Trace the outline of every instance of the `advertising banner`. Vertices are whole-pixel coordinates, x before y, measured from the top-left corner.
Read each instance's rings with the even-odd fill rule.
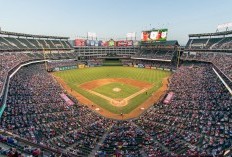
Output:
[[[143,31],[141,34],[141,40],[144,41],[166,41],[167,39],[167,35],[168,29],[159,29],[159,30]]]
[[[90,46],[95,46],[95,41],[94,40],[90,40]]]
[[[139,45],[139,41],[133,41],[133,46],[138,46]]]
[[[78,67],[76,66],[65,66],[63,67],[59,67],[59,70],[57,71],[62,71],[66,70],[75,69]]]
[[[61,95],[60,93],[61,98],[66,102],[67,106],[71,106],[74,105],[74,102],[67,97],[67,94],[66,96],[63,92]]]
[[[127,40],[123,41],[118,41],[116,42],[116,46],[121,47],[133,46],[133,41],[131,40]]]
[[[115,41],[112,39],[108,41],[108,46],[111,47],[115,46]]]
[[[168,93],[168,94],[163,102],[163,103],[168,104],[170,103],[174,95],[174,94],[175,93],[172,92]]]
[[[144,65],[142,64],[138,64],[138,68],[144,68]]]
[[[86,46],[85,41],[84,39],[75,39],[74,45],[77,46]]]
[[[99,41],[95,40],[86,40],[86,46],[99,46]]]
[[[90,46],[91,44],[90,40],[86,40],[86,46]]]
[[[102,41],[102,46],[107,47],[108,47],[108,42],[104,41]]]

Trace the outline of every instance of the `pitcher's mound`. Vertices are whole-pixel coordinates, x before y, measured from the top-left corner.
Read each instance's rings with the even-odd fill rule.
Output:
[[[122,90],[119,88],[113,88],[113,91],[116,92],[120,92]]]

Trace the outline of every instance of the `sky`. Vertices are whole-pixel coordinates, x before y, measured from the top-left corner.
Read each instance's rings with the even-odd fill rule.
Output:
[[[140,39],[140,35],[142,30],[154,28],[169,28],[168,40],[178,40],[181,45],[186,45],[188,38],[188,34],[197,33],[215,32],[218,24],[232,22],[232,0],[151,0],[0,0],[0,24],[1,30],[14,32],[47,35],[66,36],[72,39],[76,38],[78,36],[86,36],[87,32],[95,32],[99,38],[125,38],[128,32],[137,32],[137,39]]]

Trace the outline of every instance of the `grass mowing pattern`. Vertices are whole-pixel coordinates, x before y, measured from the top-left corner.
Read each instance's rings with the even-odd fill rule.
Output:
[[[139,91],[140,89],[137,87],[130,85],[122,83],[112,83],[105,85],[95,88],[93,91],[97,92],[111,98],[125,98]],[[114,88],[119,88],[122,90],[118,92],[116,92],[112,90]]]
[[[162,79],[171,75],[171,72],[159,70],[146,69],[142,68],[136,68],[128,67],[116,66],[109,67],[105,66],[103,67],[99,67],[80,69],[76,69],[64,71],[56,72],[53,74],[64,80],[69,87],[81,94],[93,102],[97,104],[103,108],[110,111],[110,112],[118,114],[122,112],[124,113],[128,113],[144,102],[144,101],[150,97],[153,92],[154,92],[162,86]],[[90,93],[86,91],[79,87],[79,85],[86,82],[106,78],[128,78],[136,80],[143,81],[154,84],[154,87],[149,90],[147,96],[145,92],[137,96],[130,100],[128,105],[123,107],[117,107],[113,106],[106,100]]]
[[[106,60],[103,62],[103,66],[122,66],[122,64],[120,60]]]

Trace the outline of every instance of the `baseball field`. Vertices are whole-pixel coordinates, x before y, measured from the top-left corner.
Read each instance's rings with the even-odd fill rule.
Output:
[[[101,114],[105,115],[105,113],[115,115],[123,113],[125,115],[133,113],[133,114],[140,113],[139,110],[146,108],[154,104],[158,99],[164,93],[167,88],[167,79],[171,74],[171,72],[160,70],[140,68],[127,67],[119,66],[104,66],[102,67],[86,68],[55,72],[53,74],[58,81],[70,94],[74,96],[82,103],[97,111]]]

